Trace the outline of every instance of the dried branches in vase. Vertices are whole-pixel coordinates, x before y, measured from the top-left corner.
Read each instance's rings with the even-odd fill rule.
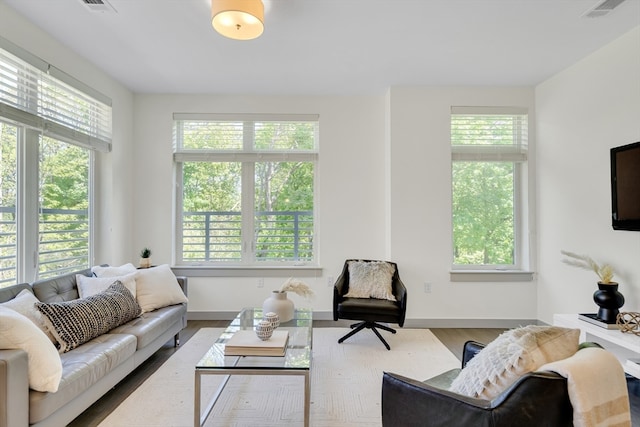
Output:
[[[307,299],[311,299],[315,295],[312,289],[305,283],[297,279],[293,278],[289,278],[280,288],[279,292],[292,292]]]
[[[613,282],[614,270],[612,266],[608,264],[603,264],[601,265],[596,262],[590,257],[586,255],[582,255],[563,250],[560,252],[567,257],[561,261],[569,265],[583,269],[593,271],[599,276],[599,283],[606,284],[618,284]]]

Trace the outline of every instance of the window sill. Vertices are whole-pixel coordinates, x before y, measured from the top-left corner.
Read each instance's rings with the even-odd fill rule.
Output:
[[[453,282],[532,282],[534,279],[534,272],[527,271],[513,270],[458,270],[456,271],[450,271],[450,280]]]
[[[305,265],[303,266],[172,266],[172,270],[176,276],[199,277],[288,277],[292,276],[299,277],[316,277],[322,274],[322,267]]]

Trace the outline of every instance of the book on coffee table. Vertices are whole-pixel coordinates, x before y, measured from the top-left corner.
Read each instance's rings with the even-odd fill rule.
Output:
[[[274,331],[272,337],[264,341],[257,337],[255,331],[251,330],[239,330],[225,343],[225,356],[284,356],[288,339],[288,331],[284,330],[278,330]]]

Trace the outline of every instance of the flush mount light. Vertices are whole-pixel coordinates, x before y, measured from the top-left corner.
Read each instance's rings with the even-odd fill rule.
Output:
[[[226,37],[238,40],[250,40],[258,37],[263,33],[264,27],[264,6],[261,0],[211,0],[212,25],[217,32]]]

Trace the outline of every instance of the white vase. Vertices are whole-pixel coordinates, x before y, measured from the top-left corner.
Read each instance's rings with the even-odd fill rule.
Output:
[[[287,292],[273,291],[270,297],[265,300],[263,304],[263,313],[273,312],[277,314],[281,323],[287,322],[293,319],[294,315],[294,303],[287,298]]]

